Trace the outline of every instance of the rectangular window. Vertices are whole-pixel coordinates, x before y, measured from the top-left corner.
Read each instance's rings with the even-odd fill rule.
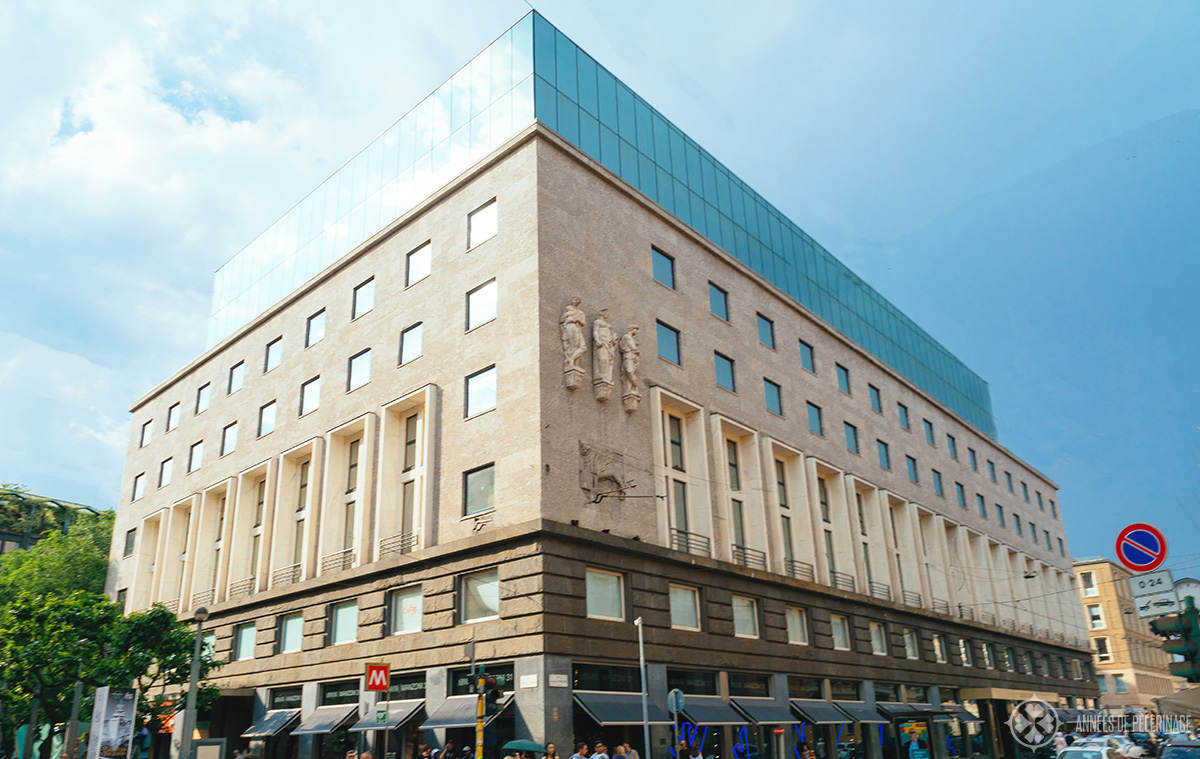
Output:
[[[199,414],[208,409],[210,404],[211,394],[211,383],[207,383],[197,389],[196,409],[195,413]],[[169,415],[168,420],[168,428],[171,429],[178,425],[178,416],[176,416],[174,426],[171,425],[171,420]]]
[[[964,638],[959,638],[959,651],[962,662],[962,666],[967,667],[973,667],[974,665],[972,651],[969,641]]]
[[[887,655],[887,635],[886,628],[883,623],[873,621],[869,623],[870,636],[872,651],[873,655]]]
[[[878,413],[882,413],[882,405],[880,389],[873,385],[868,385],[871,406],[874,411]]]
[[[237,626],[234,632],[234,639],[231,660],[248,660],[254,658],[254,650],[256,631],[255,623],[250,623]]]
[[[466,330],[470,331],[486,323],[496,319],[498,298],[497,283],[494,279],[469,292],[467,296],[467,319]]]
[[[717,385],[732,392],[736,392],[735,377],[735,365],[733,360],[719,353],[714,352],[714,356],[715,376]]]
[[[624,577],[620,574],[587,568],[585,580],[587,614],[588,618],[597,618],[623,621],[625,617],[624,588]]]
[[[935,494],[940,496],[944,494],[942,476],[938,470],[931,470],[933,486]]]
[[[173,458],[169,458],[161,462],[158,480],[158,488],[163,488],[171,483],[173,472]]]
[[[1006,471],[1005,474],[1006,482],[1006,486],[1009,492],[1014,492],[1013,480],[1011,473]]]
[[[1044,503],[1042,495],[1040,491],[1035,491],[1035,495],[1039,510],[1044,511]]]
[[[168,410],[166,424],[166,432],[169,432],[178,427],[180,420],[181,411],[180,407],[180,403],[174,403]],[[196,414],[203,410],[199,405],[199,394],[198,397]],[[205,403],[205,408],[207,408],[207,399]],[[204,388],[210,387],[207,384]]]
[[[932,637],[933,646],[935,657],[937,663],[947,663],[948,659],[948,654],[944,637],[940,634],[934,633]]]
[[[203,441],[200,441],[190,446],[187,470],[190,474],[202,466],[204,445]]]
[[[235,422],[222,429],[221,457],[231,453],[236,449],[238,424]]]
[[[808,426],[811,432],[818,435],[823,435],[822,412],[820,407],[808,401],[807,408]]]
[[[807,613],[804,608],[787,606],[785,610],[785,617],[789,644],[808,645],[809,641]]]
[[[681,365],[680,344],[680,335],[679,331],[660,321],[657,324],[657,348],[659,357],[663,358],[677,365]]]
[[[915,629],[905,628],[904,632],[905,654],[907,659],[917,660],[921,658],[920,653],[919,638]]]
[[[1043,530],[1044,541],[1048,550],[1052,550],[1053,548],[1051,541],[1050,533],[1046,530]]]
[[[279,337],[267,344],[265,351],[264,362],[264,373],[270,372],[281,364],[283,343],[283,338]]]
[[[400,359],[400,365],[406,364],[422,355],[422,337],[423,327],[422,323],[417,323],[404,330],[401,336]]]
[[[687,533],[689,524],[687,506],[687,484],[678,480],[672,480],[673,490],[672,489],[675,521],[674,528]]]
[[[815,359],[813,346],[802,340],[799,340],[799,349],[803,368],[815,374]]]
[[[496,235],[498,231],[498,206],[496,200],[494,198],[468,215],[468,250],[472,249]]]
[[[946,439],[948,452],[953,459],[958,459],[957,444],[956,439],[951,435],[947,434]]]
[[[375,298],[375,285],[374,278],[372,277],[354,288],[352,300],[352,321],[373,310]]]
[[[482,467],[464,473],[464,515],[469,516],[493,510],[495,506],[494,464],[489,464]]]
[[[731,439],[725,439],[726,455],[726,461],[728,469],[728,487],[735,491],[740,490],[740,483],[738,453],[738,445],[736,441]]]
[[[1065,547],[1064,542],[1062,538],[1057,538],[1057,542],[1058,548],[1060,555],[1065,557]]]
[[[1021,518],[1019,515],[1013,514],[1013,519],[1016,535],[1022,535]]]
[[[1127,693],[1128,689],[1126,683],[1124,674],[1118,673],[1113,673],[1112,675],[1114,688],[1114,692],[1118,694]]]
[[[734,626],[734,635],[737,637],[758,638],[758,622],[757,601],[751,598],[735,595],[732,598]]]
[[[153,420],[149,420],[142,425],[139,441],[139,448],[144,447],[151,442],[153,429]]]
[[[1086,606],[1090,629],[1103,629],[1105,625],[1103,617],[1101,605],[1095,604]]]
[[[955,483],[956,498],[957,502],[960,507],[966,508],[965,489],[963,483]]]
[[[840,391],[847,394],[851,394],[850,376],[849,371],[847,368],[839,364],[836,365],[837,372],[838,386]]]
[[[877,448],[880,466],[885,469],[890,469],[890,454],[888,444],[881,440],[877,440]]]
[[[302,417],[315,410],[319,407],[320,399],[320,377],[318,376],[302,384],[300,394],[299,415]]]
[[[652,248],[652,269],[654,279],[670,288],[675,289],[675,274],[674,259],[659,250]]]
[[[909,430],[911,429],[910,420],[907,406],[899,402],[897,406],[899,422],[904,429]]]
[[[851,649],[850,642],[850,634],[849,621],[847,617],[839,614],[832,614],[830,618],[834,649],[847,651]]]
[[[830,508],[828,494],[828,487],[825,479],[818,477],[817,481],[819,502],[822,519],[825,522],[830,522]]]
[[[668,415],[668,428],[670,465],[674,469],[680,471],[685,471],[682,423],[680,418],[672,415]]]
[[[458,606],[460,621],[466,623],[499,617],[499,589],[498,572],[495,568],[463,576],[460,580]]]
[[[1107,695],[1108,691],[1107,682],[1107,676],[1103,674],[1099,674],[1097,677],[1098,692],[1102,695]]]
[[[352,440],[349,444],[347,454],[346,485],[345,493],[354,493],[357,489],[358,481],[359,461],[361,453],[361,448],[362,440],[360,438]]]
[[[785,509],[789,508],[786,474],[786,469],[783,461],[776,459],[774,461],[774,467],[777,489],[777,496],[780,507]]]
[[[1058,517],[1057,511],[1056,504],[1054,500],[1049,500],[1049,503],[1051,511],[1052,518],[1057,519]]]
[[[355,642],[357,638],[358,618],[358,609],[357,602],[349,602],[333,606],[331,610],[330,644],[336,645]]]
[[[919,481],[918,465],[916,459],[910,456],[906,456],[906,461],[909,480],[914,483],[918,483]]]
[[[303,614],[292,614],[284,617],[280,620],[280,637],[279,652],[284,653],[300,651],[302,647]]]
[[[853,453],[859,453],[858,432],[857,427],[847,422],[844,422],[844,427],[845,439],[847,450]]]
[[[465,416],[469,418],[496,408],[497,394],[497,375],[496,366],[491,366],[467,377],[465,381],[466,389],[466,401]]]
[[[775,349],[775,338],[774,325],[773,321],[761,314],[757,314],[757,325],[759,342],[767,347]]]
[[[968,448],[968,455],[970,466],[973,471],[978,471],[978,463],[976,451],[972,448]]]
[[[418,415],[414,414],[407,417],[405,421],[405,439],[403,457],[403,472],[407,472],[413,469],[417,465],[418,425]]]
[[[389,634],[396,635],[416,632],[420,632],[422,624],[422,590],[420,586],[414,586],[393,591],[389,595],[388,602],[389,624]]]
[[[726,321],[729,321],[728,294],[725,290],[710,282],[709,287],[710,313]]]
[[[934,427],[931,421],[925,419],[923,422],[926,440],[929,445],[935,445],[935,438]]]
[[[136,501],[144,497],[145,485],[145,473],[143,472],[135,476],[133,486],[131,501]]]
[[[700,630],[699,605],[699,593],[697,588],[672,584],[669,587],[670,618],[672,628],[691,630]]]
[[[261,437],[274,431],[276,424],[276,419],[277,405],[274,400],[260,408],[258,427],[258,437]]]
[[[1006,526],[1005,519],[1004,507],[998,504],[995,507],[997,523],[1002,527]]]
[[[262,525],[265,509],[266,492],[267,484],[265,478],[257,481],[255,488],[256,493],[255,500],[254,520],[253,527],[258,527]],[[257,561],[252,560],[251,567],[257,567]],[[259,536],[255,536],[256,541]]]
[[[982,646],[982,650],[985,669],[995,669],[996,665],[994,644],[990,643],[984,643]]]
[[[1094,639],[1095,648],[1098,662],[1102,663],[1106,663],[1110,662],[1112,658],[1108,643],[1108,639],[1104,637],[1098,637]]]
[[[349,359],[348,374],[347,392],[352,391],[370,382],[371,363],[371,350],[367,349],[355,355]]]
[[[993,461],[987,460],[987,466],[989,478],[993,483],[997,482],[996,469]]]
[[[781,386],[771,380],[764,378],[764,394],[766,407],[769,411],[778,415],[782,415],[782,409]]]
[[[406,255],[406,288],[426,278],[431,272],[432,247],[431,240]]]
[[[986,519],[988,515],[987,511],[986,502],[984,496],[978,494],[976,495],[977,505],[980,516]]]
[[[325,335],[326,319],[326,311],[323,309],[307,318],[305,337],[305,348],[310,347],[323,339]]]
[[[790,516],[780,516],[781,524],[785,564],[790,574],[791,568],[791,563],[794,559],[795,554],[794,550]]]
[[[230,368],[228,379],[227,394],[233,394],[242,388],[244,384],[244,380],[245,366],[244,362],[239,362]]]
[[[132,557],[136,543],[136,527],[127,531],[126,533],[123,552],[123,557],[125,558]]]

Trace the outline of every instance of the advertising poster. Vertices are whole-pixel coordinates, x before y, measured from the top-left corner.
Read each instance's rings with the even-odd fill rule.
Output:
[[[137,702],[137,689],[102,687],[97,689],[88,746],[88,759],[130,759]]]
[[[899,749],[900,747],[899,759],[931,759],[930,747],[927,723],[922,721],[907,721],[898,723]]]

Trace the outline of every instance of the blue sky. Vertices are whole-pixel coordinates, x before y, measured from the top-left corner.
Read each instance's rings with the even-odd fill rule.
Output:
[[[572,3],[534,2],[550,20],[910,315],[990,383],[1001,443],[1058,482],[1073,554],[1111,554],[1116,531],[1127,522],[1145,518],[1167,529],[1180,575],[1200,563],[1200,363],[1199,251],[1200,149],[1200,6],[1187,2],[823,3]],[[0,266],[6,286],[0,316],[0,481],[21,482],[38,492],[106,507],[115,506],[129,430],[128,404],[203,350],[213,270],[529,9],[524,2],[284,4],[126,2],[106,9],[63,0],[0,6],[0,69],[21,74],[0,79]]]

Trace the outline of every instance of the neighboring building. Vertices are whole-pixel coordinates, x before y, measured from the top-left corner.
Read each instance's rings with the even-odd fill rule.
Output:
[[[1148,619],[1137,618],[1129,580],[1131,573],[1113,561],[1102,557],[1089,557],[1074,562],[1094,657],[1097,682],[1100,690],[1100,702],[1106,711],[1122,713],[1129,707],[1157,712],[1153,699],[1172,694],[1189,686],[1183,678],[1171,676],[1169,669],[1170,656],[1162,650],[1163,639],[1154,635],[1150,629]]]
[[[93,514],[98,513],[94,508],[73,502],[36,495],[20,490],[6,490],[0,490],[0,498],[6,502],[0,506],[0,555],[17,550],[27,550],[37,544],[45,535],[46,530],[55,531],[61,528],[64,533],[74,520],[74,514],[79,511],[87,511]],[[4,517],[6,508],[16,508],[24,515],[36,515],[39,511],[47,514],[44,518],[38,515],[37,519],[23,522],[26,527],[16,526]],[[31,523],[44,525],[35,529],[26,528]],[[57,518],[52,517],[50,513],[57,513]]]
[[[468,644],[504,693],[488,737],[553,741],[565,757],[574,738],[642,744],[637,618],[643,620],[655,759],[668,755],[666,691],[685,691],[687,734],[715,757],[781,759],[804,741],[822,758],[903,759],[910,728],[928,730],[935,757],[1015,754],[1004,722],[1009,703],[1036,694],[1063,705],[1090,707],[1096,694],[1055,485],[995,441],[986,384],[542,18],[531,13],[220,270],[214,302],[213,347],[136,402],[109,586],[139,608],[162,602],[186,618],[204,604],[214,650],[229,661],[212,680],[223,692],[203,730],[272,756],[336,757],[374,725],[374,696],[360,690],[364,663],[384,660],[393,668],[390,745],[408,759],[416,741],[474,743]]]

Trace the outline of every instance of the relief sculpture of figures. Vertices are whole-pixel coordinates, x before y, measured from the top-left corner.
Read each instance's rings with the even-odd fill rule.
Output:
[[[608,313],[607,309],[601,309],[599,315],[593,323],[593,386],[596,398],[601,401],[607,401],[610,396],[613,385],[613,371],[617,349],[617,337],[607,318]]]
[[[574,390],[580,385],[584,372],[580,360],[586,351],[585,329],[586,319],[584,312],[579,308],[581,301],[580,297],[573,297],[560,318],[560,329],[564,358],[564,377],[567,389]]]
[[[621,370],[623,385],[623,398],[625,411],[631,413],[637,410],[641,398],[638,386],[637,372],[639,367],[640,354],[635,338],[639,330],[638,325],[631,325],[619,341],[619,347],[622,361]]]

